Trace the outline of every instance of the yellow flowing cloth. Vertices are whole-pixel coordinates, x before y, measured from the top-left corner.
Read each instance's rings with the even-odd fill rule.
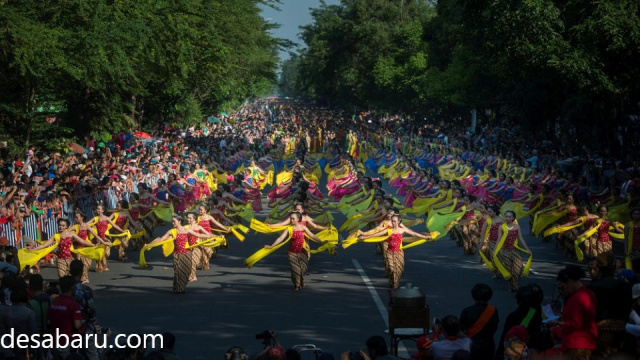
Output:
[[[314,175],[314,174],[310,172],[308,173],[304,173],[305,177],[311,182],[317,184],[319,183],[319,178]]]
[[[517,219],[521,219],[529,215],[538,210],[538,209],[542,204],[544,200],[544,195],[540,193],[538,202],[535,206],[528,210],[525,210],[525,203],[516,202],[511,200],[507,201],[501,206],[500,211],[503,215],[507,211],[514,211]],[[531,196],[528,200],[532,200]]]
[[[211,172],[211,176],[212,175],[216,178],[218,182],[223,184],[227,184],[227,175],[224,173],[219,173],[215,170]]]
[[[627,223],[631,221],[630,214],[630,204],[631,200],[630,197],[627,197],[627,201],[623,203],[616,205],[611,206],[608,208],[607,217],[613,221],[623,223]]]
[[[254,218],[250,220],[250,225],[249,227],[256,232],[266,234],[280,232],[287,228],[288,226],[289,225],[275,226],[271,226]]]
[[[624,240],[624,235],[623,233],[619,233],[612,231],[615,229],[612,225],[609,229],[609,233],[610,237],[611,237],[618,240]],[[624,228],[624,225],[621,226]]]
[[[492,271],[494,270],[494,267],[492,263],[485,255],[482,251],[479,251],[479,254],[482,260],[489,270]],[[484,239],[488,238],[490,231],[492,223],[492,218],[488,217],[486,221],[486,229],[484,234],[482,234],[482,239],[484,242]]]
[[[332,225],[327,229],[323,230],[316,234],[317,237],[323,241],[325,241],[333,243],[337,243],[339,239],[339,235],[337,229]]]
[[[628,230],[628,237],[626,246],[625,265],[626,269],[631,270],[632,270],[632,260],[631,255],[633,246],[634,234],[634,226],[633,220],[626,225],[626,227]]]
[[[54,250],[59,244],[61,239],[59,234],[54,234],[55,243],[49,247],[34,251],[30,250],[26,248],[22,248],[18,250],[18,257],[21,267],[23,268],[26,266],[32,267],[36,265],[39,260],[43,258]]]
[[[506,280],[511,279],[512,275],[499,261],[498,255],[504,245],[509,231],[505,222],[502,226],[502,230],[503,234],[496,247],[493,257],[494,265]],[[514,244],[514,248],[529,255],[529,257],[523,270],[522,276],[528,276],[530,269],[532,261],[532,253],[518,246],[518,240],[516,240]]]
[[[146,235],[146,231],[143,229],[142,228],[139,232],[132,234],[131,235],[130,239],[135,239],[143,237]]]
[[[201,239],[193,245],[186,244],[184,248],[189,249],[197,247],[217,247],[222,245],[226,245],[227,242],[225,237],[223,236],[216,236],[203,240]]]
[[[211,192],[217,190],[217,179],[214,175],[213,173],[209,173],[206,179],[206,183]]]
[[[401,223],[407,227],[412,227],[421,224],[425,222],[424,219],[419,219],[421,218],[415,219],[413,219],[403,218]]]
[[[427,242],[436,241],[437,238],[440,234],[436,231],[432,232],[430,232],[431,239],[424,239],[416,237],[403,237],[401,248],[403,250],[407,249],[423,244]],[[404,244],[407,243],[406,245]]]
[[[392,229],[387,229],[387,233],[380,236],[369,238],[364,240],[360,240],[359,241],[357,232],[355,232],[349,236],[346,240],[341,243],[341,246],[345,249],[358,242],[364,242],[371,243],[380,242],[384,241],[390,237],[393,231]]]
[[[315,220],[313,221],[324,224],[328,223],[332,223],[334,219],[332,215],[327,211],[325,211],[319,216],[313,219]]]
[[[288,225],[288,237],[281,243],[274,247],[270,249],[263,248],[259,250],[250,256],[244,261],[244,265],[248,268],[252,267],[259,261],[277,250],[289,242],[292,236],[293,232],[293,227]]]
[[[597,232],[603,220],[599,219],[595,223],[594,227],[588,230],[582,234],[574,241],[574,245],[576,256],[578,260],[579,261],[583,261],[584,257],[584,255],[580,247],[578,246],[581,244]]]
[[[129,223],[128,219],[123,227],[123,229],[126,231],[122,233],[112,234],[109,230],[113,227],[110,223],[105,234],[106,237],[115,238],[125,237],[126,241],[127,241],[131,238],[131,234],[129,230],[125,229],[127,228]],[[116,241],[112,242],[111,246],[117,246],[121,244],[121,240],[117,239]],[[116,222],[119,217],[119,213],[115,211],[114,215],[113,222]]]
[[[579,223],[574,225],[565,226],[557,225],[552,227],[543,232],[543,237],[548,237],[555,234],[565,232],[575,228],[581,226],[585,220],[585,217],[581,217]]]
[[[361,189],[354,193],[343,197],[339,200],[338,204],[333,206],[332,208],[340,210],[344,215],[348,217],[347,215],[353,206],[358,206],[362,205],[362,202],[366,202],[366,199],[363,199],[360,204],[352,205],[353,202],[362,197],[367,197],[370,193],[363,186]]]
[[[272,218],[279,218],[279,214],[278,211],[280,207],[281,204],[276,204],[272,210],[271,210],[267,219]],[[283,213],[288,212],[290,207],[290,206],[286,208],[288,209],[283,210]],[[269,220],[266,221],[269,222]]]
[[[374,194],[372,191],[367,198],[359,203],[354,205],[346,204],[343,209],[339,207],[340,211],[348,218],[353,216],[366,210],[370,206],[374,199]]]
[[[436,240],[442,237],[447,234],[449,230],[448,225],[460,219],[464,215],[466,211],[466,207],[464,205],[458,212],[446,213],[443,214],[439,213],[431,217],[427,222],[427,228],[431,231],[438,232],[439,234]],[[436,211],[431,212],[435,213]]]
[[[163,253],[165,257],[169,256],[173,251],[173,244],[174,238],[172,237],[156,244],[149,246],[148,244],[143,247],[140,252],[139,262],[140,268],[146,268],[147,264],[145,256],[145,252],[151,249],[159,246],[163,246]],[[172,246],[168,246],[169,243]]]
[[[331,256],[337,256],[337,250],[335,244],[334,244],[330,242],[326,242],[323,244],[315,250],[310,250],[309,253],[314,254],[316,254],[327,251]]]
[[[402,209],[400,212],[402,215],[412,213],[418,216],[423,215],[430,211],[433,204],[440,202],[444,200],[446,201],[451,200],[452,196],[452,190],[443,191],[445,190],[440,190],[438,195],[432,198],[418,197],[414,202],[412,208]]]
[[[244,164],[241,164],[236,170],[234,173],[236,175],[242,173],[244,173],[245,169],[245,168]]]
[[[368,224],[372,222],[365,217],[362,217],[351,223],[352,224],[345,230],[349,233],[364,228]]]
[[[212,229],[212,231],[218,232],[229,233],[229,232],[235,236],[239,241],[243,242],[246,238],[236,230],[240,230],[246,233],[248,229],[241,224],[237,224],[230,227],[229,226],[229,231],[225,231],[220,229]]]
[[[103,259],[106,247],[105,245],[97,245],[99,246],[87,247],[77,248],[71,247],[71,252],[75,253],[95,261],[99,261]]]
[[[378,211],[374,209],[364,213],[360,213],[353,216],[347,219],[339,229],[339,231],[343,231],[345,230],[353,224],[351,223],[357,223],[361,219],[368,216],[373,215]]]
[[[124,241],[126,241],[130,240],[132,236],[129,230],[125,230],[125,232],[123,233],[117,233],[113,234],[108,229],[105,234],[105,236],[112,238],[119,238],[123,237],[127,240]],[[121,244],[121,239],[118,239],[113,242],[112,242],[111,246],[117,246]]]
[[[458,199],[453,199],[452,204],[446,207],[445,207],[438,209],[434,209],[428,213],[427,219],[427,223],[435,216],[441,216],[441,215],[455,212],[455,209],[457,205]]]
[[[235,214],[228,214],[231,215],[236,215],[243,219],[243,220],[250,221],[255,216],[252,207],[250,206],[252,205],[247,203],[246,205],[236,206],[233,207],[237,210]]]
[[[271,169],[269,170],[268,171],[266,175],[266,181],[261,188],[262,189],[264,189],[264,184],[271,186],[273,185],[274,178],[274,174],[273,165],[270,165]]]
[[[367,196],[368,192],[364,186],[360,190],[352,194],[345,196],[342,197],[338,203],[338,208],[341,208],[340,209],[349,207],[351,202],[362,196]]]
[[[565,209],[561,211],[554,211],[538,215],[537,215],[533,225],[533,230],[535,237],[539,237],[543,230],[548,226],[561,219],[565,216],[567,212]]]
[[[396,158],[393,163],[392,163],[388,165],[381,165],[377,172],[379,174],[383,174],[383,175],[390,171],[398,165],[398,159]]]
[[[327,251],[333,256],[337,255],[336,247],[335,245],[338,241],[338,233],[335,227],[331,226],[330,228],[322,231],[316,234],[319,239],[325,243],[315,250],[308,249],[308,245],[305,244],[305,246],[311,254],[316,254],[322,252]],[[306,233],[304,238],[311,239]]]
[[[276,176],[276,184],[280,185],[281,184],[289,180],[293,177],[293,172],[283,171]]]
[[[317,162],[314,166],[309,168],[308,171],[311,171],[315,177],[315,178],[320,179],[322,175],[322,171]]]
[[[332,173],[332,168],[330,166],[331,161],[333,161],[333,159],[327,159],[327,162],[324,168],[324,171],[327,175],[328,173],[328,179],[330,179],[331,178],[330,173]]]
[[[167,222],[171,222],[172,217],[174,214],[174,208],[172,202],[168,207],[162,206],[157,206],[153,208],[153,212],[157,218],[158,217],[161,220]]]

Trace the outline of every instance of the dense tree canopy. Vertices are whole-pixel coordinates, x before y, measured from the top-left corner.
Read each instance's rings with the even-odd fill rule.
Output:
[[[323,99],[335,103],[385,110],[402,110],[434,115],[449,119],[453,116],[468,116],[470,109],[478,109],[480,114],[517,119],[525,126],[538,127],[557,122],[576,126],[580,136],[610,138],[617,125],[627,121],[626,115],[639,114],[640,88],[640,3],[635,0],[437,0],[342,0],[339,5],[323,4],[312,12],[314,22],[302,28],[302,38],[307,47],[294,60],[298,75],[287,77],[296,83],[287,85],[291,93]]]
[[[22,145],[59,137],[89,133],[109,133],[166,122],[189,123],[222,108],[270,92],[276,81],[277,51],[282,42],[268,34],[273,25],[266,22],[260,15],[259,4],[271,5],[271,0],[70,0],[66,1],[0,0],[0,129],[4,137]],[[56,119],[51,126],[44,118]]]

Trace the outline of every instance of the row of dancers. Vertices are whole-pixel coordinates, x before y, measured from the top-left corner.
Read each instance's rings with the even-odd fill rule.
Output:
[[[106,216],[104,207],[96,208],[97,216],[88,222],[79,213],[75,231],[68,230],[69,222],[60,221],[60,232],[34,249],[25,250],[27,263],[31,263],[45,250],[58,246],[58,275],[66,273],[65,264],[73,256],[103,261],[110,246],[118,246],[122,261],[127,243],[147,242],[154,227],[164,220],[172,222],[173,228],[160,237],[141,247],[141,266],[145,251],[161,245],[166,256],[173,252],[175,270],[174,293],[186,292],[186,283],[195,280],[195,266],[206,267],[214,253],[228,242],[223,234],[231,232],[240,239],[249,230],[240,223],[244,219],[255,232],[281,232],[277,240],[249,257],[244,263],[250,267],[288,242],[292,281],[296,290],[302,289],[310,254],[327,251],[335,255],[338,244],[345,249],[357,242],[376,242],[383,255],[390,288],[398,287],[404,267],[404,249],[450,234],[469,256],[479,251],[483,263],[496,275],[507,279],[510,291],[518,288],[520,276],[528,274],[533,256],[524,239],[518,219],[530,218],[530,232],[545,239],[557,234],[557,245],[580,259],[583,244],[588,257],[611,251],[610,235],[626,240],[628,259],[634,258],[640,249],[638,245],[640,211],[629,211],[634,220],[632,226],[623,227],[620,221],[609,220],[607,205],[597,206],[598,214],[591,214],[589,205],[576,206],[576,187],[552,174],[538,174],[508,161],[478,162],[469,153],[453,154],[436,146],[428,151],[410,145],[404,155],[384,151],[367,142],[349,144],[358,151],[332,156],[313,153],[285,164],[284,170],[275,174],[268,161],[262,161],[262,167],[249,160],[240,177],[219,171],[216,178],[225,179],[231,184],[215,184],[209,207],[195,203],[190,207],[199,213],[189,213],[186,219],[172,213],[162,191],[149,192],[145,187],[133,204],[121,202],[112,216]],[[269,183],[275,184],[267,196],[271,210],[266,222],[257,221],[252,211],[262,207],[260,191]],[[403,200],[383,191],[381,179],[365,177],[365,166],[385,179]],[[341,211],[348,219],[339,229],[334,228],[331,210]],[[318,184],[323,172],[327,175],[328,200],[319,189]],[[418,233],[409,228],[425,221],[430,233]],[[317,249],[311,249],[306,239],[322,243]],[[341,243],[338,234],[341,230],[349,234]],[[628,215],[616,208],[616,217]],[[586,194],[590,199],[603,194]],[[523,265],[522,253],[529,257]],[[630,207],[630,199],[622,204]]]

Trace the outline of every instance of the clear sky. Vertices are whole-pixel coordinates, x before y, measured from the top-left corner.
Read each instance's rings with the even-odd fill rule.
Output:
[[[317,8],[320,4],[320,0],[281,0],[281,4],[278,5],[280,12],[271,8],[263,6],[263,17],[270,22],[281,24],[280,28],[273,30],[273,35],[280,38],[288,39],[295,42],[300,46],[304,45],[298,36],[300,32],[299,26],[305,25],[311,23],[312,19],[310,13],[310,8]],[[281,61],[289,57],[288,52],[280,52]],[[324,0],[328,4],[338,4],[340,0]]]

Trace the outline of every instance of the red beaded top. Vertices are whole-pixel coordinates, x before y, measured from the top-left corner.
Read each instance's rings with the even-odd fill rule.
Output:
[[[178,254],[181,254],[188,253],[188,251],[185,247],[189,239],[188,238],[188,234],[186,233],[180,233],[182,234],[177,234],[175,239],[174,240],[174,252]]]
[[[60,242],[58,246],[58,253],[57,257],[61,259],[67,259],[72,258],[72,255],[70,250],[72,243],[72,239],[71,237],[67,237],[65,238],[61,238]]]
[[[489,241],[493,243],[497,243],[498,240],[499,230],[502,225],[502,223],[498,222],[496,223],[492,223],[490,228],[489,235]]]
[[[402,238],[402,234],[391,234],[391,235],[386,241],[388,245],[387,250],[390,252],[400,252],[401,250]]]
[[[305,231],[303,230],[295,230],[293,232],[289,248],[289,252],[294,253],[302,253],[304,250],[304,246],[305,242],[304,235]]]
[[[103,221],[99,221],[95,224],[99,236],[102,238],[104,238],[109,224],[108,221],[104,220]]]
[[[597,231],[597,241],[600,242],[610,242],[609,227],[611,226],[611,222],[609,221],[602,221]]]
[[[508,230],[508,232],[507,236],[503,245],[503,249],[505,249],[510,250],[515,248],[515,243],[518,238],[518,232],[517,228],[512,230]]]

